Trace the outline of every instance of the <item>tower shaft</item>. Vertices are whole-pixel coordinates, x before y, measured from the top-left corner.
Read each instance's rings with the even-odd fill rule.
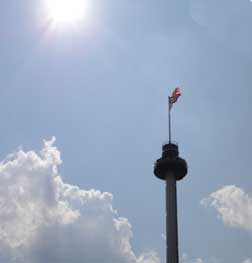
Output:
[[[178,234],[177,213],[177,196],[176,179],[175,175],[172,171],[168,171],[166,174],[166,259],[167,259],[166,263],[177,263],[179,262],[178,253]]]

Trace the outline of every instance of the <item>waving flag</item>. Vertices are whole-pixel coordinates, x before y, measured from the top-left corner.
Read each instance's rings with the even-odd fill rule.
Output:
[[[178,98],[181,96],[181,92],[179,87],[176,87],[172,94],[173,95],[169,97],[169,110],[171,110],[174,103],[177,102]]]

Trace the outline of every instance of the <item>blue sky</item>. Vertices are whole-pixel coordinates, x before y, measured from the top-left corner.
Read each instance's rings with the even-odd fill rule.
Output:
[[[183,94],[173,109],[172,115],[174,139],[179,142],[181,155],[188,161],[189,175],[178,185],[179,229],[180,254],[186,253],[191,260],[202,258],[206,263],[217,262],[239,263],[252,258],[251,245],[251,226],[247,222],[227,221],[219,209],[221,205],[228,210],[237,201],[238,205],[234,207],[234,214],[238,214],[239,199],[228,201],[232,195],[224,186],[233,185],[238,189],[251,196],[250,153],[251,143],[251,98],[252,38],[251,34],[252,18],[252,3],[247,0],[236,1],[198,0],[114,1],[87,0],[91,12],[74,28],[70,26],[53,28],[48,21],[44,0],[21,0],[2,1],[0,11],[0,32],[1,36],[0,51],[1,61],[0,96],[1,140],[0,155],[2,159],[22,146],[24,151],[31,150],[37,153],[42,147],[43,139],[57,138],[56,146],[61,153],[62,164],[59,168],[59,172],[65,182],[87,190],[92,188],[113,194],[113,206],[120,216],[128,218],[134,234],[130,244],[137,255],[145,251],[155,251],[164,263],[165,244],[163,239],[165,214],[164,207],[164,184],[153,176],[153,162],[161,155],[161,145],[167,138],[167,97],[178,84]],[[219,205],[213,205],[214,200],[220,201],[218,196],[210,197],[206,206],[199,202],[220,189],[227,190],[226,199]],[[252,221],[249,204],[241,214]]]

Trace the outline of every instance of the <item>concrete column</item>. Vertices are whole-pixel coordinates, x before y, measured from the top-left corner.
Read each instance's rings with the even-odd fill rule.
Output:
[[[178,235],[177,214],[177,198],[176,181],[175,176],[173,172],[167,172],[166,175],[166,232],[167,258],[167,263],[177,263],[179,262],[178,251]]]

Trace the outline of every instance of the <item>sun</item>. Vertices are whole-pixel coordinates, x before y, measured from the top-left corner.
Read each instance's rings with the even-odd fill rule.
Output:
[[[86,14],[86,1],[84,0],[47,0],[47,2],[50,20],[51,18],[55,23],[60,24],[74,24],[78,22],[84,18]]]

